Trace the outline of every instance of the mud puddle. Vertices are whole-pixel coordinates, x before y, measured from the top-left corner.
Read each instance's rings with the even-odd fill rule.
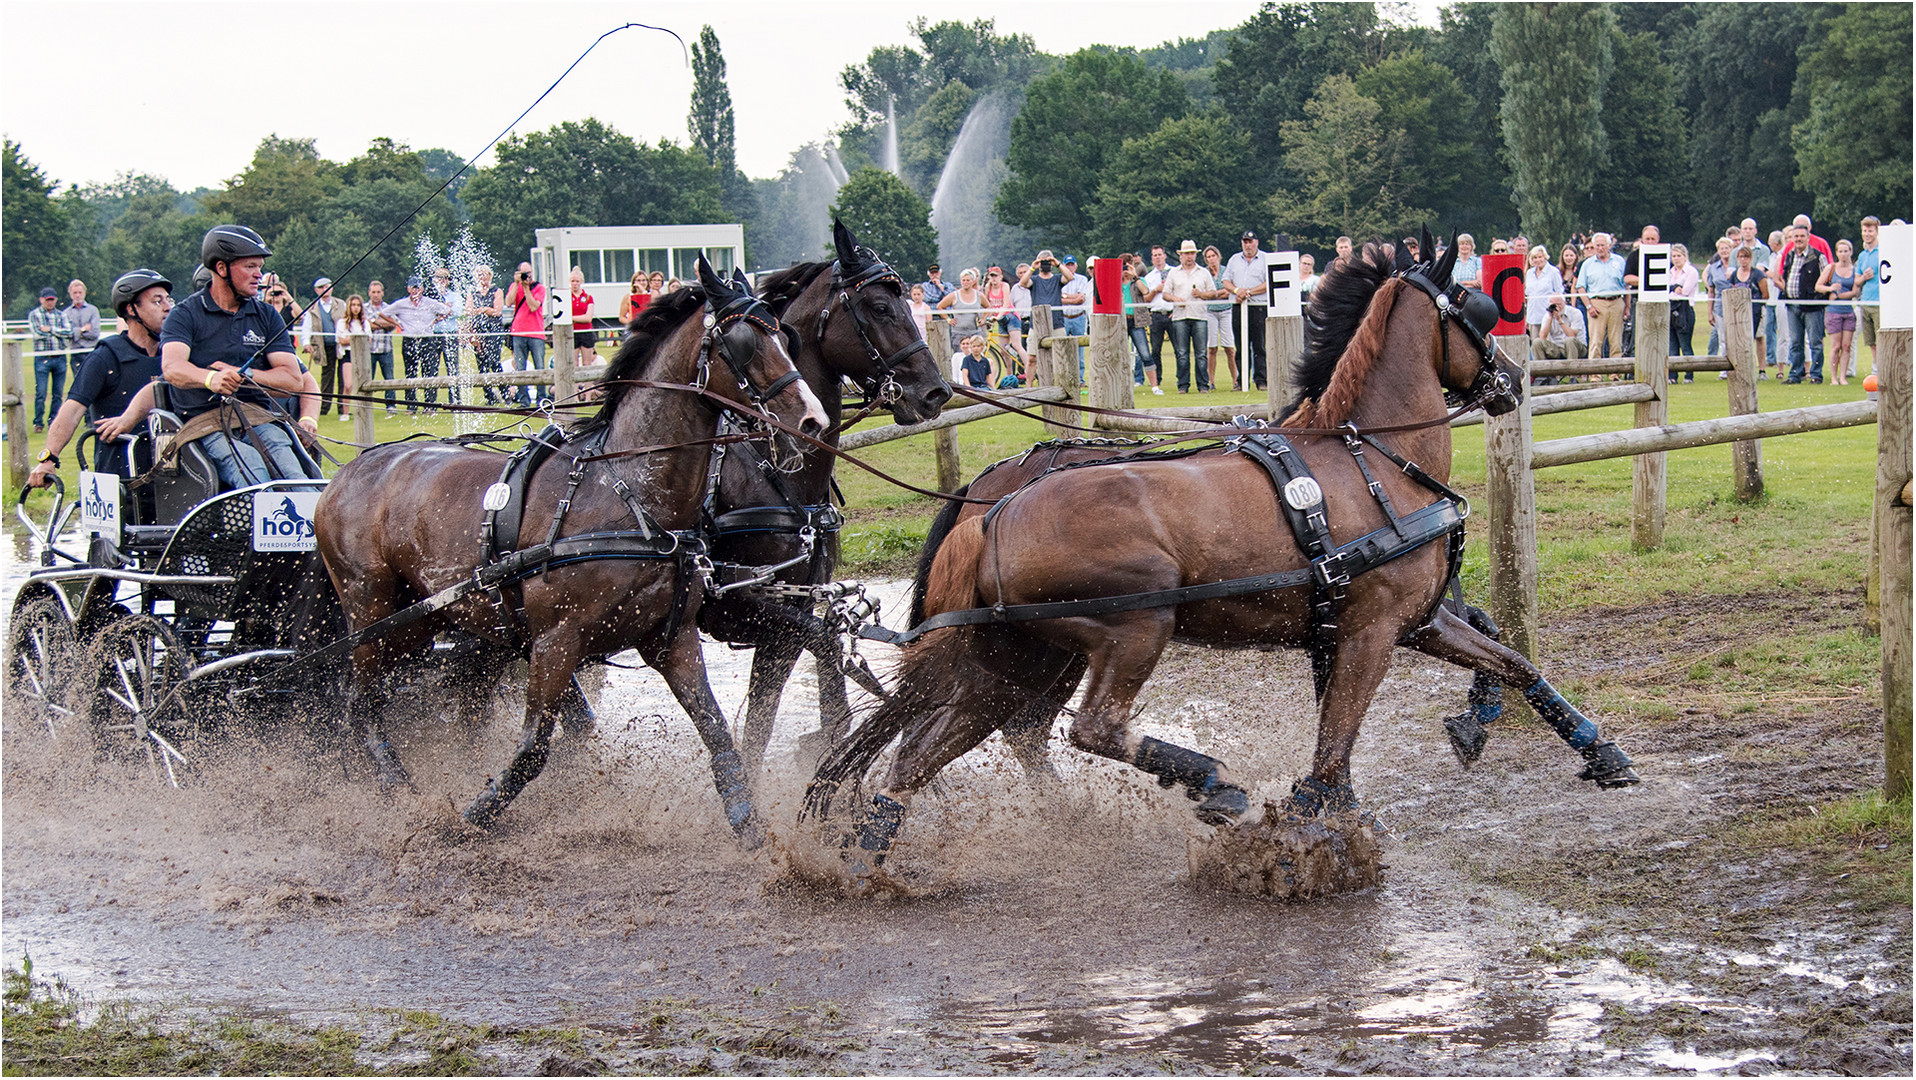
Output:
[[[1184,803],[1129,770],[1052,743],[1071,805],[1039,800],[996,739],[956,765],[913,809],[896,861],[915,896],[855,900],[794,880],[782,856],[810,840],[794,823],[803,778],[791,762],[817,714],[809,661],[788,688],[762,794],[774,841],[763,853],[740,853],[720,819],[703,749],[661,683],[647,672],[610,671],[597,699],[601,727],[585,751],[557,757],[490,836],[470,835],[455,816],[507,754],[518,724],[511,710],[477,734],[418,724],[402,734],[418,791],[382,798],[355,761],[311,744],[245,743],[202,758],[198,786],[159,790],[137,768],[58,755],[7,725],[0,951],[93,995],[172,999],[323,1024],[388,1009],[424,1009],[471,1024],[580,1026],[619,1046],[669,1003],[793,1034],[804,1054],[747,1047],[703,1062],[722,1071],[983,1072],[1257,1071],[1463,1073],[1837,1071],[1842,1061],[1908,1066],[1908,935],[1780,915],[1773,941],[1719,940],[1685,926],[1660,936],[1564,907],[1498,878],[1504,868],[1698,836],[1722,810],[1705,798],[1722,766],[1693,750],[1629,741],[1647,780],[1633,792],[1599,793],[1576,781],[1576,758],[1530,726],[1501,729],[1478,769],[1459,773],[1437,719],[1462,703],[1464,673],[1400,653],[1357,746],[1356,783],[1387,829],[1385,886],[1357,895],[1289,905],[1214,894],[1187,884],[1187,845],[1206,838]],[[1275,799],[1306,766],[1313,729],[1307,671],[1300,655],[1208,653],[1173,647],[1143,701],[1142,729],[1227,758]],[[707,645],[715,691],[736,718],[750,654]],[[1806,1058],[1805,1016],[1860,1000],[1861,1020]],[[644,1070],[699,1065],[606,1049],[606,1067]],[[902,582],[878,584],[893,625],[904,605]]]

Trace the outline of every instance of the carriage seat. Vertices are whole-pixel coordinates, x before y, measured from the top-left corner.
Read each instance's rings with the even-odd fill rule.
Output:
[[[195,441],[180,447],[169,466],[160,470],[154,481],[157,524],[176,525],[195,507],[225,490],[213,461]],[[171,409],[167,383],[162,380],[154,383],[154,407],[148,418],[149,431],[153,437],[156,454],[162,452],[184,425],[182,419]],[[307,478],[323,481],[324,474],[295,433],[292,442]]]

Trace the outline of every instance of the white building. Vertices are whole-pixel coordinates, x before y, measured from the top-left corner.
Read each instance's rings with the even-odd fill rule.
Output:
[[[530,253],[535,279],[548,284],[554,319],[569,317],[567,278],[572,267],[580,267],[587,291],[593,295],[595,318],[616,323],[621,299],[629,293],[631,279],[638,270],[657,271],[686,283],[696,283],[696,260],[703,254],[719,274],[727,276],[743,262],[743,227],[738,224],[703,224],[693,225],[576,227],[535,230],[536,247]]]

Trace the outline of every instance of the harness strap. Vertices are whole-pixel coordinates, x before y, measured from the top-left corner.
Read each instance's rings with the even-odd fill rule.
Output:
[[[1273,482],[1280,511],[1313,570],[1312,611],[1308,643],[1315,690],[1320,699],[1328,684],[1334,660],[1338,610],[1345,597],[1352,570],[1348,569],[1329,529],[1323,491],[1292,442],[1281,434],[1259,433],[1230,440],[1228,449],[1245,455],[1263,467]],[[1404,539],[1404,530],[1393,514],[1390,521],[1398,539]],[[1240,427],[1254,427],[1257,423],[1246,416],[1232,421]]]

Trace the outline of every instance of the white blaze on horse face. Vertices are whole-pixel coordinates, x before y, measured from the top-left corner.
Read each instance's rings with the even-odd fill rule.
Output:
[[[822,404],[808,384],[802,379],[795,384],[805,405],[804,417],[799,426],[803,427],[807,421],[816,425],[816,430],[822,430],[830,426],[830,422]]]

